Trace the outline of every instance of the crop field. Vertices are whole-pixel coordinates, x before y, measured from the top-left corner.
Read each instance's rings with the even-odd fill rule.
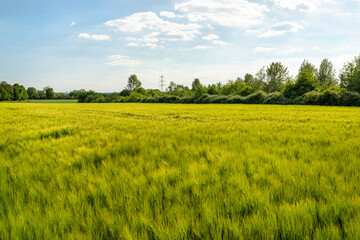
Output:
[[[0,239],[223,239],[360,239],[360,108],[340,107],[250,105],[183,105],[161,104],[70,104],[0,103]]]

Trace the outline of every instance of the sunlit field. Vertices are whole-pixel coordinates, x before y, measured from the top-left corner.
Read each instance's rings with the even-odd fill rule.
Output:
[[[102,239],[360,239],[360,108],[340,107],[237,105],[183,105],[161,104],[58,104],[0,103],[0,239],[87,239],[91,238]]]

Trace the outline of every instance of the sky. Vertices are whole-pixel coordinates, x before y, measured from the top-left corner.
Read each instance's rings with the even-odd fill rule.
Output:
[[[118,92],[126,87],[128,77],[132,74],[136,74],[145,88],[158,88],[160,75],[165,75],[166,86],[172,81],[179,84],[190,85],[194,78],[199,78],[203,84],[224,83],[249,73],[254,75],[262,66],[266,66],[275,61],[279,61],[288,68],[291,75],[295,76],[303,60],[306,59],[318,67],[322,59],[327,58],[332,62],[338,74],[345,62],[350,61],[360,53],[360,0],[213,0],[85,0],[0,0],[0,80],[13,84],[18,82],[26,87],[32,86],[41,89],[46,86],[52,86],[56,92],[63,92],[79,89],[93,90],[101,92]]]

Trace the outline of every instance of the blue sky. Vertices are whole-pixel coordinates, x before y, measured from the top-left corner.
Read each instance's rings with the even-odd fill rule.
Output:
[[[166,1],[126,0],[80,1],[31,0],[0,0],[0,80],[40,88],[51,85],[57,92],[83,88],[104,92],[119,91],[125,88],[129,74],[137,74],[145,88],[158,88],[159,75],[164,75],[167,85],[171,80],[189,86],[194,78],[199,78],[204,85],[242,77],[247,73],[255,74],[263,66],[275,61],[279,61],[289,68],[291,75],[295,75],[304,58],[318,66],[323,58],[331,59],[338,73],[345,62],[350,61],[360,53],[360,0],[258,0],[254,1],[238,0],[176,0]]]

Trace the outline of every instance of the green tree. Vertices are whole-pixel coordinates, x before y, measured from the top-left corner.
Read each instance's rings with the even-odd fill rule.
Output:
[[[188,87],[180,84],[175,84],[177,83],[173,82],[174,81],[170,82],[169,87],[168,86],[167,91],[170,95],[179,96],[191,95],[190,91]]]
[[[46,99],[46,96],[45,91],[41,90],[38,90],[38,93],[39,99]]]
[[[305,69],[299,74],[295,83],[291,82],[293,81],[288,81],[285,86],[283,91],[283,95],[288,98],[295,98],[300,96],[315,89],[317,84],[316,79],[313,72],[311,72]]]
[[[28,99],[28,95],[26,89],[25,90],[24,86],[18,84],[14,84],[13,87],[13,96],[12,100],[17,101],[22,101]]]
[[[340,75],[341,87],[343,87],[349,89],[347,90],[360,92],[360,55],[356,57],[355,57],[353,61],[351,62],[346,63],[341,71]]]
[[[266,69],[266,80],[265,84],[264,89],[267,93],[276,92],[276,91],[280,92],[283,88],[284,87],[284,83],[289,79],[288,69],[285,67],[279,62],[272,62]]]
[[[244,76],[244,82],[251,87],[257,91],[261,90],[263,86],[263,82],[261,81],[257,78],[256,78],[252,75],[248,73]]]
[[[203,87],[199,79],[197,78],[196,77],[192,83],[192,89],[190,90],[195,91],[199,88]]]
[[[316,67],[307,60],[304,59],[304,60],[299,69],[298,77],[302,72],[304,72],[305,71],[310,73],[314,76],[317,77],[318,75],[318,71]]]
[[[55,93],[53,89],[53,88],[46,86],[48,87],[46,87],[42,90],[45,92],[46,98],[47,99],[53,99],[55,97]]]
[[[140,88],[142,85],[141,81],[139,80],[135,74],[133,74],[128,78],[128,82],[127,89],[132,92],[138,88]]]
[[[211,84],[213,85],[209,85],[207,89],[207,93],[211,95],[215,95],[219,94],[219,89],[218,89],[216,84]]]
[[[120,96],[125,97],[130,96],[131,92],[129,89],[123,89],[119,94]]]
[[[0,100],[8,100],[8,93],[2,85],[0,85]]]
[[[147,96],[147,92],[144,88],[140,87],[136,89],[135,92],[140,93],[142,95]]]
[[[12,100],[13,98],[13,86],[4,81],[3,80],[0,84],[0,86],[2,86],[6,93],[2,96],[3,100]]]
[[[230,81],[229,83],[223,86],[220,93],[223,95],[235,95],[246,96],[251,94],[255,92],[255,90],[251,87],[249,86],[245,83],[240,81],[236,81],[234,82]]]
[[[322,86],[327,86],[325,87],[335,86],[337,82],[336,79],[336,72],[333,67],[333,64],[327,59],[323,59],[320,65],[320,67],[318,73],[318,81],[321,87]]]
[[[171,81],[167,89],[167,93],[168,91],[171,95],[176,89],[177,85],[175,82]]]
[[[27,90],[28,95],[29,99],[36,99],[38,98],[38,94],[37,90],[33,87],[29,87]]]

